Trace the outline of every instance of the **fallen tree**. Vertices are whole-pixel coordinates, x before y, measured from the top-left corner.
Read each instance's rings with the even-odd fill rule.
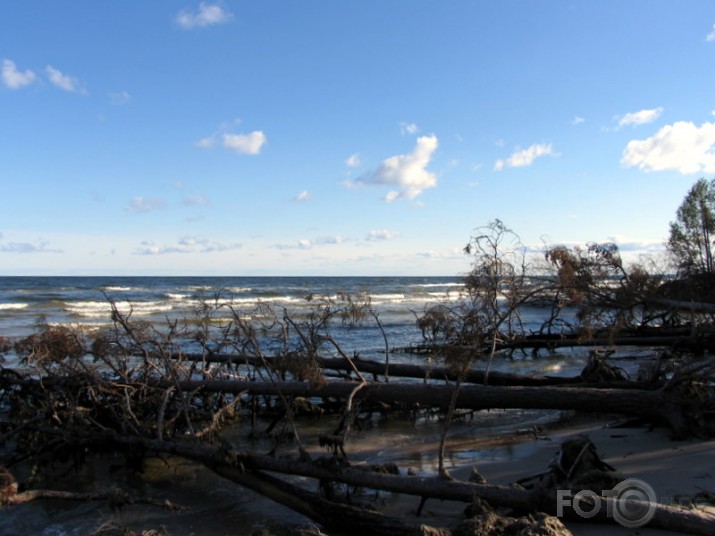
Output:
[[[434,528],[419,522],[385,515],[365,507],[329,499],[266,473],[307,477],[323,483],[330,482],[415,496],[421,500],[434,499],[472,503],[476,499],[493,507],[506,508],[519,515],[542,511],[554,515],[558,510],[556,487],[591,485],[605,505],[590,522],[614,523],[609,514],[616,506],[607,503],[625,500],[619,497],[602,496],[601,489],[608,489],[617,479],[611,468],[600,462],[591,443],[577,445],[577,457],[572,456],[567,465],[560,464],[557,471],[552,468],[538,478],[541,484],[527,487],[486,484],[432,477],[403,476],[370,470],[328,457],[312,460],[301,458],[268,456],[204,444],[182,439],[170,441],[115,434],[106,432],[67,438],[75,447],[111,449],[141,448],[145,456],[171,454],[201,463],[219,475],[293,509],[331,530],[338,530],[342,533],[361,535],[367,529],[376,534],[391,534],[408,535],[427,534],[448,536],[460,532],[453,519],[448,527]],[[648,527],[709,536],[715,528],[715,514],[700,510],[692,510],[659,504],[644,504],[640,506],[652,512]],[[572,505],[559,513],[573,520],[581,519]],[[5,498],[4,504],[19,502],[11,494]],[[50,434],[58,436],[67,434],[53,429]],[[592,505],[584,504],[580,506],[590,512]],[[582,455],[590,445],[591,456]]]
[[[314,356],[313,359],[318,366],[325,371],[332,370],[351,373],[356,370],[361,373],[372,375],[375,382],[381,377],[389,381],[389,377],[456,381],[461,373],[453,368],[437,365],[425,365],[405,363],[396,363],[386,364],[373,359],[366,359],[359,356],[350,359]],[[284,357],[259,357],[243,354],[210,354],[206,355],[186,353],[175,355],[175,359],[199,362],[206,364],[261,366],[267,366],[275,370],[286,369]],[[565,385],[583,382],[581,376],[571,377],[542,375],[536,374],[522,375],[498,371],[492,371],[488,376],[489,385],[522,385],[526,386]],[[487,378],[485,371],[470,369],[462,374],[462,382],[479,384],[484,383]]]
[[[424,478],[366,471],[348,463],[343,446],[349,435],[350,421],[364,407],[409,406],[420,410],[457,408],[473,410],[501,408],[559,409],[618,414],[665,420],[676,436],[713,434],[712,361],[701,361],[682,368],[665,385],[657,389],[593,389],[585,387],[460,385],[450,382],[383,383],[363,381],[280,381],[275,371],[265,370],[267,381],[231,379],[195,379],[191,364],[158,356],[136,361],[140,369],[123,369],[119,376],[103,367],[91,366],[83,357],[47,364],[48,370],[41,375],[1,369],[0,388],[12,405],[11,421],[4,426],[5,436],[23,446],[22,452],[33,460],[67,458],[78,464],[88,450],[116,450],[142,458],[162,453],[179,456],[201,463],[218,474],[293,508],[327,527],[354,527],[357,535],[369,527],[377,534],[450,534],[454,527],[435,529],[335,501],[266,474],[299,476],[314,479],[327,489],[335,483],[435,499],[470,502],[476,495],[493,507],[504,507],[516,512],[555,511],[553,491],[452,481],[445,478]],[[268,456],[237,449],[223,438],[220,431],[240,419],[239,408],[252,406],[257,398],[265,410],[273,399],[293,428],[299,456]],[[325,443],[333,454],[316,459],[308,454],[299,438],[295,403],[308,399],[341,400],[342,422]],[[705,535],[712,530],[713,518],[701,512],[687,512],[658,505],[652,524]],[[7,504],[33,498],[31,489],[6,500]]]
[[[564,286],[554,289],[526,277],[524,267],[496,256],[505,228],[497,224],[497,240],[477,235],[473,245],[479,253],[467,283],[467,299],[456,308],[435,308],[421,325],[439,366],[389,363],[390,352],[382,325],[366,299],[316,300],[314,309],[297,318],[260,309],[250,316],[231,309],[228,318],[214,323],[210,315],[185,324],[170,321],[164,330],[134,320],[112,307],[113,327],[88,336],[64,326],[49,326],[15,345],[25,370],[0,369],[0,396],[7,415],[1,424],[4,441],[16,447],[4,461],[8,468],[29,466],[28,474],[42,476],[61,460],[72,466],[86,463],[87,453],[123,452],[129,467],[139,467],[146,456],[173,455],[198,462],[220,475],[300,512],[325,526],[360,533],[393,534],[458,533],[451,522],[436,530],[417,521],[385,516],[357,503],[340,502],[331,489],[356,487],[412,495],[421,501],[436,499],[472,503],[477,496],[494,508],[508,508],[514,515],[557,512],[553,486],[519,487],[454,481],[443,468],[449,425],[460,410],[472,412],[496,408],[564,410],[624,415],[667,424],[675,437],[715,435],[714,361],[679,355],[673,372],[660,369],[661,357],[656,358],[651,382],[629,382],[594,359],[579,377],[514,376],[489,370],[500,349],[553,347],[558,341],[576,346],[582,341],[603,342],[610,349],[634,322],[642,300],[632,299],[619,308],[613,298],[631,286],[612,286],[614,272],[629,284],[640,274],[622,272],[610,248],[594,248],[586,259],[559,249],[552,256]],[[375,472],[350,464],[346,451],[360,414],[405,412],[439,415],[443,430],[439,450],[439,477],[400,476],[385,466]],[[577,339],[567,339],[547,333],[524,337],[519,315],[520,307],[546,293],[574,304],[585,304]],[[329,327],[336,318],[348,325],[372,314],[385,343],[385,363],[361,359],[342,350]],[[270,456],[236,446],[229,431],[246,424],[253,429],[261,417],[267,422],[266,435],[280,422],[286,424],[282,438],[276,433]],[[710,535],[713,519],[703,512],[686,512],[658,505],[652,522],[657,526]],[[309,446],[302,437],[300,414],[317,408],[316,414],[332,415],[323,432]],[[7,503],[32,498],[34,481],[28,479]],[[663,349],[674,342],[644,331],[637,335]],[[670,337],[689,338],[693,332],[672,331],[683,327],[667,326]],[[277,455],[277,444],[288,437],[290,455]],[[297,485],[290,477],[311,478],[310,486]],[[314,450],[322,448],[329,454],[317,458]],[[419,381],[394,381],[398,376]]]

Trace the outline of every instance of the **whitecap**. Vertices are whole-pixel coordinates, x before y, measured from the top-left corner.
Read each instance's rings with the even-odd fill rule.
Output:
[[[171,304],[164,302],[140,302],[118,301],[113,304],[119,312],[124,314],[149,315],[172,310],[173,308]],[[91,317],[111,314],[112,308],[111,304],[106,301],[83,301],[65,304],[65,310],[74,315],[85,317]]]
[[[136,290],[136,289],[132,287],[118,286],[106,286],[102,289],[106,291],[126,292]]]
[[[0,303],[0,311],[5,310],[19,310],[27,308],[30,305],[26,303]]]
[[[416,284],[408,285],[412,287],[427,288],[433,288],[438,287],[436,288],[449,287],[463,287],[464,285],[463,283],[455,282],[447,282],[443,283],[432,283]]]

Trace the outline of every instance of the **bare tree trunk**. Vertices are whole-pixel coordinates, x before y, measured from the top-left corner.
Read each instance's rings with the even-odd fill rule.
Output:
[[[317,498],[308,492],[288,485],[274,478],[266,479],[262,471],[294,475],[344,483],[350,485],[411,495],[418,497],[470,502],[477,496],[494,507],[503,507],[522,512],[544,511],[552,514],[557,512],[557,497],[555,491],[536,488],[529,490],[516,486],[505,486],[412,476],[405,477],[367,471],[352,467],[327,467],[291,458],[279,458],[235,451],[227,453],[210,446],[182,441],[163,441],[136,437],[115,435],[101,440],[106,445],[107,440],[118,445],[133,446],[140,445],[148,450],[174,454],[202,463],[220,475],[265,495],[317,521],[349,530],[351,525],[359,529],[353,533],[396,534],[410,536],[414,534],[435,534],[434,529],[377,514],[373,515],[358,508],[336,507],[336,503]],[[715,533],[715,515],[703,510],[689,510],[656,503],[649,527],[710,536]],[[597,516],[588,520],[609,523],[615,522],[606,515],[615,508],[614,499],[601,498],[607,505],[601,508]],[[563,514],[574,520],[582,520],[568,507]],[[438,534],[450,534],[442,529]]]
[[[610,413],[649,418],[662,418],[668,423],[678,438],[688,434],[688,416],[684,414],[677,394],[668,390],[596,389],[581,387],[486,386],[481,385],[461,386],[456,402],[456,408],[476,410],[502,408],[573,410],[591,412]],[[227,380],[184,380],[179,383],[180,389],[187,391],[202,390],[253,395],[276,395],[331,398],[348,398],[360,383],[354,382],[329,382],[320,386],[304,382],[278,382],[274,383]],[[379,402],[399,402],[423,406],[448,408],[454,391],[454,385],[375,383],[364,384],[356,396],[356,400],[372,403]],[[158,387],[171,387],[166,381],[158,381],[153,384]]]
[[[352,358],[350,363],[342,358],[336,358],[316,357],[316,362],[325,370],[340,370],[351,371],[355,367],[359,372],[376,376],[386,376],[413,378],[456,381],[458,374],[450,367],[397,363],[388,364],[370,359]],[[564,385],[582,382],[580,377],[565,377],[531,374],[533,375],[521,375],[497,371],[491,371],[488,376],[490,385]],[[207,363],[236,364],[245,364],[251,366],[262,366],[263,362],[254,356],[242,355],[210,355],[206,356],[191,354],[183,354],[174,358],[188,360],[203,361]],[[485,383],[486,372],[478,370],[469,370],[464,373],[463,382],[480,384]],[[268,366],[279,366],[278,358],[265,358]]]

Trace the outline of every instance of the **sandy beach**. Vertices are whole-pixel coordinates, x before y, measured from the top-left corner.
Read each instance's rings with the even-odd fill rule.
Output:
[[[613,419],[580,416],[544,426],[536,437],[525,430],[503,431],[497,436],[472,440],[460,436],[474,426],[464,422],[449,444],[446,462],[451,475],[466,481],[475,466],[490,484],[509,484],[545,471],[565,440],[584,434],[593,442],[600,457],[625,478],[637,478],[651,486],[660,503],[670,503],[705,491],[715,493],[715,440],[697,440],[672,441],[666,428],[649,429],[645,427],[612,428]],[[10,534],[21,528],[27,533],[60,533],[81,527],[88,533],[105,521],[136,530],[164,527],[170,535],[212,536],[217,535],[249,535],[273,522],[303,525],[310,522],[295,512],[220,478],[207,469],[192,463],[176,461],[167,475],[166,459],[149,461],[138,487],[151,496],[167,498],[177,503],[190,505],[191,509],[185,512],[171,513],[160,508],[136,505],[112,512],[103,503],[71,504],[32,503],[19,506],[6,513],[7,520],[0,520],[0,534]],[[455,525],[462,519],[466,503],[432,500],[426,502],[421,518],[414,516],[420,502],[419,497],[381,493],[377,505],[386,513],[399,516],[406,521],[436,526]],[[403,474],[410,468],[424,475],[434,474],[436,446],[432,438],[421,443],[419,433],[403,437],[400,445],[386,438],[379,451],[354,456],[371,462],[376,460],[372,457],[385,456],[398,464]],[[658,530],[646,526],[636,529],[624,528],[615,523],[607,525],[581,522],[565,521],[565,525],[576,535],[624,534],[659,535],[680,533]],[[93,471],[87,478],[104,478]],[[706,506],[714,515],[715,508]]]
[[[489,484],[508,484],[544,471],[565,440],[583,434],[587,435],[595,446],[600,457],[615,469],[622,477],[639,479],[652,487],[660,503],[688,503],[688,499],[703,491],[715,493],[715,440],[690,439],[681,441],[670,440],[668,428],[649,429],[645,427],[613,428],[608,426],[614,422],[603,418],[569,424],[564,428],[544,432],[544,438],[524,442],[511,450],[509,456],[499,456],[483,458],[476,465]],[[576,535],[591,535],[604,534],[604,525],[565,521],[565,525]],[[635,530],[614,524],[607,527],[608,534],[633,534]],[[637,533],[643,535],[680,534],[646,527],[637,528]],[[451,472],[455,477],[468,478],[469,466]],[[715,508],[700,504],[696,507],[705,507],[715,514]]]

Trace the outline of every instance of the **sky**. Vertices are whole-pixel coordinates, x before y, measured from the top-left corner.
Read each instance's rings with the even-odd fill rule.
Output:
[[[615,242],[629,261],[661,252],[679,204],[697,179],[715,177],[715,3],[710,0],[528,0],[479,1],[373,0],[238,1],[152,0],[127,2],[4,0],[0,7],[0,275],[459,275],[470,269],[462,247],[479,228],[497,219],[518,234],[525,246],[536,251],[547,245],[584,245],[590,242]]]

